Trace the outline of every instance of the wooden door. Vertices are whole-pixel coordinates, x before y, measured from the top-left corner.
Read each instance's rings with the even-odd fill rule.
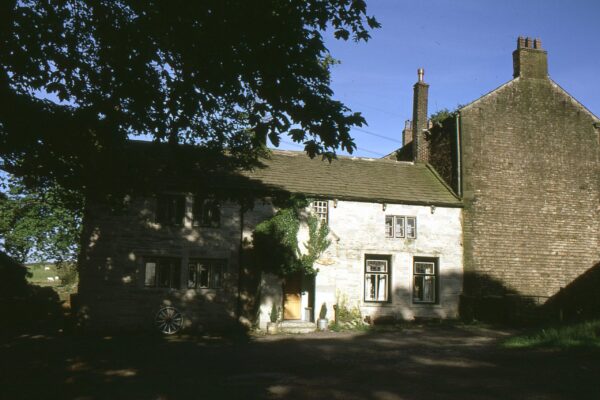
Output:
[[[289,320],[296,320],[301,319],[301,298],[302,274],[294,274],[286,277],[284,287],[284,319]]]

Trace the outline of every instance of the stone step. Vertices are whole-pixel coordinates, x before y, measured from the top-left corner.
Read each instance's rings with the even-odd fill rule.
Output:
[[[316,331],[316,324],[312,322],[309,322],[301,320],[285,320],[280,322],[278,328],[279,332],[286,333],[291,333],[295,334],[308,333]]]

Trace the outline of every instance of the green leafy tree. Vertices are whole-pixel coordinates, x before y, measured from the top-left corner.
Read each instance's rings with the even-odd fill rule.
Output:
[[[54,261],[59,263],[74,261],[77,256],[81,223],[81,202],[68,204],[64,202],[64,196],[60,187],[47,188],[40,191],[31,191],[24,186],[21,180],[10,178],[4,192],[0,197],[0,235],[3,239],[4,252],[21,263],[28,262],[39,262]],[[74,200],[77,196],[67,196]]]
[[[154,140],[175,143],[191,143],[242,157],[262,148],[267,139],[277,146],[283,134],[302,144],[309,155],[334,156],[336,149],[354,150],[355,144],[349,133],[351,126],[365,123],[362,116],[334,99],[330,84],[329,68],[333,61],[324,43],[323,32],[331,32],[337,39],[367,41],[370,29],[380,26],[374,17],[368,16],[365,0],[206,0],[202,1],[172,0],[135,1],[128,0],[6,0],[0,3],[0,105],[0,158],[5,159],[2,168],[26,179],[25,184],[81,188],[94,182],[105,169],[119,158],[115,156],[130,135],[150,135]]]
[[[317,218],[313,215],[307,215],[306,221],[309,235],[308,241],[304,245],[306,251],[301,251],[298,239],[298,235],[301,224],[302,212],[309,205],[309,200],[299,196],[292,196],[285,205],[278,210],[273,217],[258,224],[255,229],[253,236],[254,262],[260,269],[283,276],[296,272],[302,272],[308,275],[313,275],[317,273],[314,267],[315,262],[329,246],[331,241],[327,238],[329,231],[326,224],[320,224]]]

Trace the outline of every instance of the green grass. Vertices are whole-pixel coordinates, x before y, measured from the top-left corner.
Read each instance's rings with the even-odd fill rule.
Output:
[[[566,349],[575,348],[596,348],[600,349],[600,319],[562,326],[541,329],[531,333],[515,336],[503,341],[502,346],[506,348],[536,348],[540,347]]]
[[[43,284],[50,284],[55,283],[46,279],[49,277],[53,278],[58,275],[57,270],[55,265],[51,264],[31,264],[27,265],[28,271],[33,275],[27,279],[28,281],[34,284],[38,283]],[[45,269],[47,266],[48,270]]]

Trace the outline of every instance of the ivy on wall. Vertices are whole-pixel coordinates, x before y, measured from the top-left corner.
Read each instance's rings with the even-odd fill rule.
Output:
[[[307,275],[314,275],[319,271],[314,268],[315,262],[329,246],[330,242],[327,238],[329,231],[327,224],[320,224],[318,219],[313,215],[303,213],[310,204],[310,200],[303,197],[295,196],[287,200],[285,204],[276,212],[274,216],[262,222],[256,226],[253,236],[254,253],[256,266],[265,271],[282,276],[297,272],[302,272]],[[298,237],[301,221],[305,216],[310,238],[304,244],[306,251],[302,252],[298,241]]]

